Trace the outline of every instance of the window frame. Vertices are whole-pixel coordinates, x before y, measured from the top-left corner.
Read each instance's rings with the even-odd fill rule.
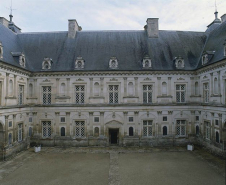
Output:
[[[74,98],[74,103],[79,105],[80,104],[85,104],[86,100],[86,85],[84,84],[74,84],[74,96],[75,100]],[[84,90],[81,90],[83,86]],[[75,89],[78,88],[78,90]],[[83,98],[82,96],[83,93]],[[77,98],[78,95],[78,100]]]
[[[24,93],[25,85],[23,84],[18,84],[18,105],[23,105],[24,103],[24,96],[25,94]]]
[[[120,100],[120,85],[118,84],[108,84],[108,103],[111,104],[119,104]],[[111,100],[110,93],[112,93],[112,98],[113,98],[111,103]],[[110,90],[110,86],[114,87],[112,89],[114,90]],[[117,93],[117,98],[115,98],[115,97]],[[114,89],[117,87],[117,90]]]
[[[209,103],[210,101],[210,89],[209,82],[204,82],[203,85],[203,102],[205,103]],[[207,87],[209,88],[206,88]]]
[[[153,103],[153,96],[154,98],[153,94],[154,92],[153,88],[154,90],[154,85],[152,84],[142,84],[142,103],[146,104],[150,104]],[[151,101],[150,102],[149,98],[149,92],[151,95],[151,99],[150,97]],[[144,90],[144,86],[146,86],[146,90]],[[148,86],[151,86],[150,90],[149,88],[148,90]],[[144,97],[145,98],[146,95],[146,101],[145,101]],[[145,96],[143,95],[146,94]]]
[[[186,103],[187,97],[187,83],[176,83],[175,86],[175,97],[176,99],[175,98],[176,103]],[[182,101],[182,92],[184,92],[184,101]],[[179,97],[180,101],[178,101],[178,98],[177,93],[181,94],[180,95],[180,99]],[[181,87],[182,85],[186,86],[184,88],[184,89],[183,91]],[[178,90],[177,91],[177,86],[180,86],[180,89]]]
[[[74,123],[75,127],[74,125],[75,130],[74,128],[75,134],[75,136],[74,134],[75,138],[86,138],[86,121],[84,120],[74,120]],[[76,122],[78,122],[82,123],[83,121],[84,125],[85,126],[80,125],[76,125]],[[77,128],[79,129],[78,132],[79,132],[77,135]],[[82,128],[84,128],[84,130],[82,131]],[[84,132],[85,133],[81,133],[83,132]]]
[[[154,121],[149,119],[146,119],[142,120],[142,137],[149,138],[149,137],[153,137],[154,136],[153,131],[154,133],[154,126],[153,128],[154,122]],[[145,130],[144,128],[147,127],[146,134],[144,134]],[[143,122],[147,122],[147,126],[143,124],[145,123]],[[150,128],[151,130],[151,135],[150,132]],[[149,122],[151,122],[150,124],[149,126]]]
[[[47,139],[49,138],[49,140],[52,136],[53,129],[52,128],[52,121],[50,120],[41,120],[42,134],[42,138]],[[47,128],[47,136],[44,136],[44,128]],[[45,122],[46,122],[50,123],[51,124],[44,127],[43,124]],[[51,129],[48,129],[49,128]]]
[[[23,123],[18,123],[17,128],[17,140],[18,142],[22,142],[23,140]]]
[[[52,103],[52,86],[50,85],[42,85],[42,95],[41,93],[42,100],[42,104],[45,105],[51,105]],[[46,102],[44,104],[44,94],[46,94],[47,98]],[[48,90],[46,90],[50,92],[45,92],[44,93],[44,88],[48,89],[49,87],[50,89],[50,91]],[[50,94],[50,99],[49,97]]]
[[[186,137],[187,135],[186,131],[187,133],[187,127],[186,129],[187,125],[187,120],[185,119],[178,119],[177,118],[175,127],[176,131],[175,129],[175,135],[178,137]],[[178,135],[178,129],[180,133]],[[183,127],[184,129],[185,130],[182,129]],[[184,132],[184,134],[181,133]],[[180,122],[179,124],[177,123]]]
[[[93,118],[93,122],[96,123],[100,123],[100,116],[94,116]],[[98,118],[98,121],[95,120],[95,118]]]

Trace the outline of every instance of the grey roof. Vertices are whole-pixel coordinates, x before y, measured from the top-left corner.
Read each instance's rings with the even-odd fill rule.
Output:
[[[85,61],[85,66],[84,70],[90,71],[91,70],[148,70],[179,70],[175,68],[175,57],[181,56],[185,62],[185,68],[180,70],[194,70],[200,67],[200,57],[204,50],[209,51],[214,50],[216,51],[210,62],[215,62],[223,58],[223,49],[220,53],[221,48],[226,36],[226,23],[223,23],[210,33],[207,41],[207,34],[203,32],[177,31],[167,31],[159,30],[159,38],[148,38],[145,30],[135,31],[83,31],[77,32],[75,39],[69,39],[66,32],[25,33],[20,33],[16,34],[7,28],[0,24],[0,40],[4,47],[4,61],[13,65],[19,66],[17,58],[12,56],[11,52],[23,52],[26,57],[26,68],[32,71],[42,71],[42,63],[45,57],[52,58],[53,63],[51,71],[74,71],[74,64],[77,57],[82,57]],[[141,61],[148,54],[152,61],[152,69],[142,69]],[[109,69],[108,65],[111,57],[116,57],[119,64],[119,69]]]

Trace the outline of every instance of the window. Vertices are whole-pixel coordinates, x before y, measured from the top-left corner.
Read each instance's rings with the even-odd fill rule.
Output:
[[[12,127],[12,121],[9,121],[8,123],[8,127]]]
[[[9,96],[13,96],[13,82],[10,78],[9,83]]]
[[[204,99],[204,103],[208,103],[209,101],[209,83],[204,83],[203,86],[203,91]]]
[[[29,97],[32,97],[33,95],[33,86],[30,82],[29,87]]]
[[[195,82],[195,95],[199,95],[199,89],[198,82]]]
[[[65,136],[65,127],[61,127],[61,136]]]
[[[65,117],[60,117],[60,121],[61,123],[65,123],[66,119],[65,121]]]
[[[65,93],[66,86],[65,83],[61,83],[60,90],[60,94],[62,95],[66,94]]]
[[[162,84],[162,95],[167,95],[167,84],[168,83],[164,82]]]
[[[184,120],[177,120],[176,123],[176,135],[179,136],[185,136],[186,134],[186,121]]]
[[[8,140],[8,144],[11,145],[12,143],[12,133],[9,133],[8,138],[9,136]]]
[[[144,67],[149,67],[149,62],[150,61],[146,60],[144,65],[146,66]]]
[[[175,60],[175,65],[177,69],[183,69],[185,65],[184,63],[184,59],[183,58],[179,56],[180,57],[176,57]]]
[[[119,90],[119,86],[117,85],[109,85],[109,103],[118,103],[118,97],[119,99],[118,95],[119,96],[118,94]]]
[[[147,55],[145,56],[144,57],[142,63],[143,68],[147,68],[145,69],[149,68],[153,67],[151,66],[152,64],[151,65],[151,60],[149,56]]]
[[[206,65],[204,64],[208,63],[208,54],[203,54],[202,59],[202,65]]]
[[[85,137],[85,122],[83,121],[75,121],[75,137]]]
[[[128,85],[128,94],[129,96],[133,96],[134,94],[134,87],[132,82],[129,82]]]
[[[185,102],[185,97],[186,87],[183,83],[182,85],[176,85],[176,101],[177,103],[181,103]]]
[[[111,63],[111,68],[116,68],[117,66],[116,61],[114,59]]]
[[[29,121],[31,124],[32,120],[32,117],[29,117]]]
[[[43,104],[47,105],[50,104],[51,104],[51,86],[43,86],[42,88],[42,92],[43,98],[42,96]]]
[[[152,136],[152,120],[143,120],[143,136],[148,137],[148,136]]]
[[[99,84],[100,83],[96,82],[94,84],[94,96],[99,96],[100,88]]]
[[[94,130],[94,136],[97,137],[99,136],[99,127],[95,127]]]
[[[215,120],[215,125],[219,126],[217,125],[219,125],[219,121],[217,120]]]
[[[133,122],[134,121],[133,117],[129,117],[129,122]]]
[[[24,102],[24,86],[23,85],[19,85],[18,96],[18,105],[22,105]]]
[[[199,116],[196,116],[196,121],[199,121]]]
[[[94,117],[94,122],[99,122],[99,117]]]
[[[167,126],[164,126],[163,129],[163,135],[167,135]]]
[[[204,122],[204,123],[206,127],[206,139],[210,139],[211,130],[210,127],[210,123],[208,122]]]
[[[152,85],[143,85],[143,103],[152,103]]]
[[[85,62],[82,57],[77,57],[76,61],[75,62],[75,69],[83,69],[85,64]]]
[[[44,58],[44,59],[42,63],[42,68],[43,70],[47,70],[51,69],[51,67],[52,63],[53,63],[51,58]]]
[[[32,127],[29,127],[29,137],[33,136],[32,135]]]
[[[219,143],[220,143],[219,134],[218,130],[217,132],[216,130],[216,142]]]
[[[129,127],[129,136],[133,136],[133,127]]]
[[[22,141],[23,138],[22,134],[23,126],[22,128],[23,124],[22,123],[20,124],[18,124],[18,142]]]
[[[167,116],[163,116],[163,121],[167,121]]]
[[[42,132],[43,138],[50,138],[51,136],[51,129],[52,131],[51,126],[51,121],[42,121]]]
[[[199,133],[199,126],[197,124],[196,129],[196,134],[198,137]]]
[[[50,66],[48,62],[46,60],[43,65],[43,69],[50,69]]]
[[[23,53],[20,57],[19,55],[19,63],[21,67],[25,68],[26,67],[25,56]]]
[[[78,85],[76,86],[75,87],[75,103],[78,104],[83,104],[84,103],[85,95],[85,86],[83,85]]]
[[[118,67],[118,62],[116,58],[117,57],[111,57],[110,61],[109,62],[109,68],[113,69],[117,69]]]
[[[217,78],[214,78],[214,94],[218,94],[218,82]]]

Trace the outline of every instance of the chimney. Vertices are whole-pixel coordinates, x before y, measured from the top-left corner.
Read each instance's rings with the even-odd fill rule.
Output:
[[[147,26],[146,24],[145,28],[147,32],[148,37],[151,38],[158,38],[159,34],[158,22],[158,18],[148,18],[146,22],[147,22]]]
[[[75,38],[76,34],[77,31],[81,31],[82,29],[78,24],[76,20],[74,19],[69,19],[68,22],[68,38]]]
[[[221,16],[221,19],[222,23],[226,21],[226,14],[225,14]]]

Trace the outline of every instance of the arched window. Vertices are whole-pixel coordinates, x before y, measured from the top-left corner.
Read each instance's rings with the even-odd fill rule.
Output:
[[[12,135],[13,134],[9,133],[9,137],[8,140],[10,146],[12,143]]]
[[[99,84],[100,83],[96,82],[94,84],[94,96],[99,96],[100,88]]]
[[[94,136],[97,137],[99,136],[99,127],[95,127],[94,130]]]
[[[61,136],[65,136],[65,127],[61,127]]]
[[[128,84],[128,92],[129,96],[133,96],[134,94],[134,89],[133,84],[134,83],[130,82]]]
[[[198,86],[198,82],[195,82],[195,95],[198,95],[199,93],[198,89],[199,87]]]
[[[178,62],[178,68],[181,68],[182,66],[182,61],[180,59]]]
[[[60,90],[61,95],[64,95],[65,93],[65,87],[66,87],[65,83],[61,83]]]
[[[216,142],[219,143],[220,141],[219,136],[219,132],[217,130],[216,135]]]
[[[145,67],[149,67],[149,61],[147,59],[145,62]]]
[[[168,83],[164,82],[162,84],[162,95],[167,95],[167,84]]]
[[[167,135],[167,126],[164,126],[163,129],[163,135]]]
[[[81,68],[82,67],[82,63],[83,62],[79,61],[77,63],[78,68]]]
[[[33,86],[30,82],[29,87],[29,96],[32,97],[33,95]]]
[[[218,79],[216,78],[214,78],[214,94],[217,94],[218,92]]]
[[[9,82],[9,95],[12,96],[13,94],[13,81],[11,79]]]
[[[196,135],[199,135],[199,126],[197,124],[196,129]]]
[[[133,127],[129,127],[129,136],[133,136]]]
[[[32,135],[32,127],[29,127],[29,137],[33,136]]]
[[[44,69],[49,69],[50,65],[49,67],[49,63],[50,62],[46,61],[44,63]]]

